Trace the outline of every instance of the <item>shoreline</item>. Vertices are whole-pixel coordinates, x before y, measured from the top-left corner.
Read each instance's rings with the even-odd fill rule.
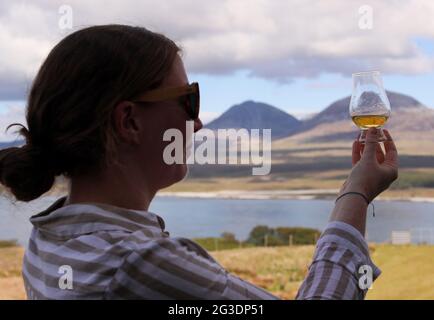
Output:
[[[157,193],[158,197],[192,198],[207,199],[226,199],[249,200],[333,200],[340,189],[300,189],[298,190],[256,190],[252,191],[246,190],[234,190],[220,191],[204,192],[182,191],[164,191]],[[374,200],[387,201],[396,201],[419,202],[423,202],[434,203],[434,197],[419,197],[403,196],[397,197],[383,196],[379,196]]]

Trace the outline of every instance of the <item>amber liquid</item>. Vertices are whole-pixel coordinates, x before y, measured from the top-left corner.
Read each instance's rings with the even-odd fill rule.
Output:
[[[367,129],[373,127],[382,127],[387,121],[389,117],[384,115],[362,115],[360,116],[352,116],[352,119],[355,124],[361,129]]]

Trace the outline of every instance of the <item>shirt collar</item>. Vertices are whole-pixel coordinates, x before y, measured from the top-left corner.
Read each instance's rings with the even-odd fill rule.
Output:
[[[63,236],[71,236],[96,232],[101,231],[117,231],[134,232],[146,229],[147,235],[155,237],[166,237],[170,234],[165,230],[165,223],[162,217],[154,213],[148,211],[128,209],[102,203],[91,202],[71,204],[64,206],[67,197],[63,196],[57,200],[46,209],[30,218],[30,222],[38,229],[54,235]]]

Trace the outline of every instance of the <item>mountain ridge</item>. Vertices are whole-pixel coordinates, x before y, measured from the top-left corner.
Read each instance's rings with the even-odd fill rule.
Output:
[[[324,127],[344,121],[341,126],[342,130],[337,129],[330,130],[324,129],[324,131],[331,131],[329,138],[320,139],[317,141],[344,140],[353,139],[355,128],[350,120],[349,107],[351,96],[347,96],[333,102],[321,111],[303,121],[296,118],[289,113],[269,104],[249,100],[231,107],[220,116],[209,123],[205,127],[213,130],[220,129],[233,128],[237,129],[242,128],[250,129],[255,128],[270,128],[274,130],[273,126],[279,128],[279,131],[273,135],[273,139],[281,139],[308,132],[318,127]],[[434,129],[434,109],[428,108],[416,99],[411,96],[391,91],[385,91],[391,104],[392,114],[385,128],[400,126],[401,129],[410,130],[421,131]],[[274,115],[265,121],[261,121],[261,116],[266,116],[269,112]],[[251,110],[248,109],[253,107],[254,121],[252,121]],[[321,131],[315,135],[320,135]]]
[[[319,124],[327,122],[333,122],[341,120],[346,120],[350,119],[349,112],[349,107],[351,96],[347,96],[332,103],[317,114],[311,118],[303,122],[297,133],[309,130]],[[391,105],[392,117],[395,112],[414,110],[421,108],[429,108],[423,105],[417,100],[410,96],[391,91],[385,91],[388,97]]]
[[[284,111],[278,108],[268,104],[251,100],[247,100],[239,104],[234,105],[224,112],[221,116],[207,124],[205,127],[212,130],[233,128],[236,129],[242,128],[249,129],[253,129],[272,128],[272,138],[275,139],[285,137],[296,131],[302,122],[295,117]]]

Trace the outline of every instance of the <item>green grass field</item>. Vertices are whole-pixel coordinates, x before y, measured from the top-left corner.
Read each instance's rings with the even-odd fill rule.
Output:
[[[261,247],[212,251],[211,253],[226,269],[242,278],[266,289],[284,299],[293,299],[306,273],[314,251],[314,245],[281,247]],[[372,289],[368,292],[367,299],[434,299],[434,246],[413,245],[405,246],[381,245],[370,245],[373,261],[382,269],[383,273],[374,284]],[[0,249],[0,299],[25,299],[25,295],[21,275],[21,266],[23,251],[22,247],[5,247]]]

